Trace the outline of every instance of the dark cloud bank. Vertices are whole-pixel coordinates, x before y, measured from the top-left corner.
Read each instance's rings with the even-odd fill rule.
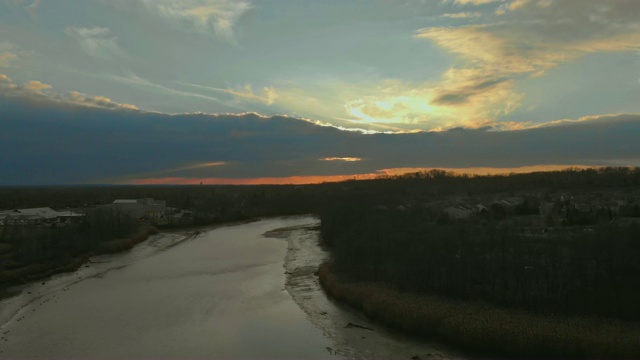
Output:
[[[604,116],[584,121],[563,123],[534,129],[499,132],[483,130],[457,129],[439,133],[383,134],[368,135],[315,125],[301,120],[283,117],[263,118],[253,114],[212,116],[199,114],[169,115],[128,110],[113,110],[22,100],[15,97],[0,97],[0,185],[96,183],[139,178],[168,177],[202,177],[235,178],[341,175],[375,172],[382,169],[406,167],[495,167],[506,168],[533,165],[636,165],[640,155],[640,114]],[[321,161],[327,157],[355,157],[364,159],[358,162]],[[221,166],[186,168],[191,165],[212,162],[226,162]]]

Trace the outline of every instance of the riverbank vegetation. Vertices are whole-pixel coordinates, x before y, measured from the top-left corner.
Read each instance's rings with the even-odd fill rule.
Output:
[[[321,227],[323,239],[330,247],[336,271],[353,279],[394,284],[398,289],[420,293],[431,293],[463,299],[480,299],[501,306],[522,308],[537,312],[567,315],[595,315],[640,321],[640,290],[636,285],[640,275],[640,225],[634,222],[627,225],[609,223],[593,225],[588,228],[563,227],[545,231],[519,228],[511,223],[478,219],[441,223],[430,221],[419,211],[364,209],[352,203],[335,206],[321,216]]]
[[[131,216],[112,207],[99,206],[112,203],[115,199],[152,197],[166,199],[169,205],[176,208],[189,210],[190,216],[186,222],[182,219],[164,224],[161,228],[174,228],[195,227],[249,220],[265,216],[311,213],[316,193],[305,191],[304,187],[282,186],[253,187],[197,186],[65,186],[61,187],[0,187],[0,209],[9,209],[50,206],[60,209],[71,209],[75,212],[86,213],[84,220],[78,223],[71,223],[34,226],[35,225],[0,224],[0,290],[16,283],[42,278],[59,272],[76,270],[90,255],[127,251],[157,230],[155,226],[147,226]]]
[[[636,329],[640,320],[640,288],[636,287],[640,266],[640,168],[603,168],[484,176],[456,175],[438,169],[370,180],[298,186],[124,186],[22,187],[0,188],[0,209],[46,206],[75,209],[88,213],[84,223],[52,229],[25,229],[17,227],[0,229],[0,272],[14,271],[11,279],[25,279],[17,270],[42,264],[67,265],[87,254],[126,250],[139,240],[125,240],[137,231],[139,224],[116,214],[92,212],[97,205],[108,204],[117,199],[153,198],[166,200],[168,207],[187,210],[194,215],[190,226],[251,219],[258,217],[315,213],[321,218],[322,241],[332,254],[331,271],[322,272],[324,286],[336,296],[364,308],[369,313],[409,331],[431,333],[461,342],[488,354],[543,356],[597,356],[601,354],[640,357],[640,350],[629,344],[640,344]]]
[[[536,314],[519,309],[498,307],[482,301],[459,299],[414,293],[400,290],[388,284],[345,280],[335,275],[329,264],[323,264],[319,270],[319,278],[322,286],[329,295],[362,311],[369,316],[408,333],[442,340],[484,356],[496,356],[538,358],[637,358],[640,353],[640,325],[606,318],[585,316],[556,316]]]
[[[329,204],[320,211],[322,240],[332,255],[332,262],[320,271],[321,282],[330,294],[362,309],[369,314],[408,331],[439,336],[485,354],[511,356],[589,357],[639,357],[640,353],[640,292],[636,284],[640,276],[640,224],[635,209],[640,202],[638,170],[603,170],[586,173],[568,172],[568,176],[550,175],[545,180],[574,179],[575,187],[567,180],[561,180],[566,187],[555,188],[534,183],[527,188],[518,176],[499,180],[506,186],[519,191],[492,194],[489,190],[471,194],[459,184],[477,185],[474,179],[452,178],[450,187],[446,186],[446,175],[432,174],[396,179],[398,187],[421,182],[425,188],[441,188],[446,195],[436,195],[432,202],[396,205],[390,202],[387,193],[352,193]]]
[[[146,239],[151,234],[156,233],[157,229],[151,226],[141,226],[128,216],[112,209],[104,208],[97,208],[92,211],[88,212],[83,222],[76,224],[69,224],[62,226],[33,227],[16,225],[4,225],[0,240],[0,288],[14,284],[46,277],[56,273],[73,271],[83,264],[89,256],[97,254],[117,252],[130,249],[136,244]]]

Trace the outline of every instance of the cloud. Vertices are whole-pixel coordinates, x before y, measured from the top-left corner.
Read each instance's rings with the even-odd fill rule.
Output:
[[[135,110],[139,110],[135,105],[127,104],[117,103],[106,97],[100,96],[91,96],[75,91],[73,91],[62,97],[59,100],[70,103],[84,106],[101,108],[108,109],[118,109]]]
[[[208,168],[228,165],[228,163],[219,161],[215,161],[211,162],[191,163],[171,168],[154,171],[144,173],[136,174],[136,177],[143,178],[164,179],[171,178],[171,174],[179,174],[194,170],[204,169]],[[112,178],[114,182],[119,182],[123,179],[116,178]]]
[[[272,105],[278,97],[278,93],[274,87],[262,87],[262,94],[255,94],[252,89],[251,85],[247,84],[237,89],[226,89],[225,92],[234,96],[239,99],[249,100],[261,102],[267,105]]]
[[[37,15],[37,11],[39,7],[41,4],[41,0],[7,0],[4,2],[6,2],[11,6],[18,8],[23,8],[29,15],[33,17],[33,16]]]
[[[272,181],[296,178],[300,181],[309,181],[310,176],[318,179],[351,178],[355,175],[391,173],[391,169],[492,167],[509,169],[514,167],[552,165],[563,166],[640,165],[640,114],[603,115],[570,121],[562,121],[549,126],[510,131],[489,131],[485,128],[475,130],[464,128],[449,131],[396,134],[366,134],[320,126],[298,119],[282,117],[261,117],[255,114],[214,116],[203,114],[168,115],[138,111],[109,111],[100,108],[47,102],[29,103],[18,97],[0,97],[0,129],[0,171],[3,184],[53,183],[132,182],[153,179],[166,182],[182,182],[223,179]],[[0,75],[0,88],[13,83]],[[346,161],[349,157],[367,161]]]
[[[7,42],[0,42],[0,67],[10,67],[12,62],[13,62],[19,58],[18,52],[25,53],[20,51],[19,51],[15,45],[11,43]]]
[[[640,12],[640,3],[624,0],[615,0],[604,2],[592,0],[573,1],[526,0],[505,1],[454,1],[459,5],[478,5],[492,3],[499,5],[499,21],[449,27],[437,26],[420,29],[415,34],[416,38],[427,40],[457,57],[458,61],[444,73],[440,81],[418,84],[406,83],[397,87],[396,100],[391,101],[379,95],[351,103],[350,113],[360,119],[377,118],[393,118],[396,113],[407,122],[421,122],[431,125],[432,130],[461,125],[469,127],[487,125],[497,126],[496,121],[507,116],[520,107],[525,95],[517,91],[517,83],[524,78],[545,76],[548,71],[590,53],[636,51],[640,50],[640,18],[628,14]],[[425,105],[419,107],[414,105],[421,102]],[[399,99],[412,99],[409,103]]]
[[[338,161],[351,162],[355,162],[362,161],[362,158],[352,157],[328,157],[320,159],[323,161]]]
[[[42,92],[51,88],[51,86],[38,81],[30,81],[22,85],[17,85],[10,77],[5,74],[0,74],[0,95],[9,96],[24,97],[36,99],[43,99],[50,95]]]
[[[380,123],[394,126],[396,131],[401,129],[410,130],[414,129],[441,130],[459,126],[474,127],[485,126],[489,123],[496,123],[495,119],[512,111],[519,106],[522,95],[513,91],[514,81],[503,77],[497,77],[485,71],[474,69],[462,69],[452,68],[445,72],[439,81],[414,84],[408,84],[401,81],[390,81],[378,89],[377,94],[357,98],[345,103],[346,110],[353,118],[369,123]]]
[[[17,55],[13,53],[9,52],[3,52],[1,53],[0,54],[0,67],[6,67],[10,66],[10,62],[16,59],[17,59]]]
[[[83,51],[89,55],[104,60],[111,60],[117,58],[128,58],[126,54],[121,48],[119,44],[119,40],[117,36],[110,36],[111,31],[109,28],[96,26],[96,27],[85,28],[81,27],[69,27],[65,29],[65,34],[78,42]]]
[[[33,0],[32,3],[24,8],[32,19],[37,19],[38,17],[38,10],[41,4],[41,0]]]
[[[261,103],[269,106],[274,104],[280,95],[275,87],[267,86],[262,87],[261,92],[258,93],[254,92],[253,88],[250,84],[246,84],[243,86],[238,86],[234,88],[222,88],[182,82],[174,82],[177,84],[200,90],[222,94],[231,95],[236,102],[243,101],[247,101]]]
[[[487,4],[504,1],[505,0],[454,0],[455,5],[456,4],[463,5],[480,5]]]
[[[219,37],[228,41],[234,42],[234,28],[239,19],[252,8],[251,2],[243,0],[120,0],[116,1],[110,0],[105,2],[115,5],[124,10],[130,11],[132,8],[162,19],[178,29],[185,31],[207,34],[214,33]]]
[[[442,15],[441,16],[441,17],[453,19],[458,19],[477,18],[482,16],[482,14],[481,13],[473,12],[461,12],[457,13],[446,13]]]
[[[42,93],[43,90],[51,89],[52,87],[51,85],[45,84],[39,81],[30,81],[24,85],[24,88],[29,91],[37,93]]]
[[[221,104],[230,109],[237,110],[237,107],[232,104],[225,102],[218,98],[211,96],[195,92],[178,90],[158,83],[156,83],[140,77],[132,72],[129,72],[124,76],[109,74],[103,74],[95,75],[87,74],[90,76],[94,76],[108,80],[122,83],[148,90],[165,95],[175,96],[179,96],[187,98],[192,98],[214,102]],[[207,87],[190,84],[180,83],[184,85],[192,85],[192,87],[207,88]]]
[[[0,74],[0,90],[2,90],[2,93],[6,93],[7,91],[12,90],[17,88],[17,86],[10,77],[4,74]]]
[[[108,98],[101,96],[89,96],[76,91],[73,91],[66,94],[61,94],[45,91],[52,89],[51,85],[35,80],[30,81],[21,86],[14,83],[12,79],[4,74],[0,74],[0,96],[22,99],[47,104],[69,104],[107,109],[120,110],[137,110],[136,106],[128,104],[123,104],[115,102]]]

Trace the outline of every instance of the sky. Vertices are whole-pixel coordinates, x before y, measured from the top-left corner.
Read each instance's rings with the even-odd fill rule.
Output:
[[[304,183],[364,178],[434,168],[480,173],[546,170],[575,166],[640,166],[640,0],[351,0],[347,1],[253,0],[0,0],[0,185],[104,183],[209,184]]]

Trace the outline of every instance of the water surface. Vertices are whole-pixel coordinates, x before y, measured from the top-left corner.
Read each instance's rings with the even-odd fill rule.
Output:
[[[280,239],[261,236],[268,230],[310,223],[314,219],[304,218],[279,218],[203,231],[198,234],[181,232],[157,235],[127,254],[95,257],[92,264],[77,273],[58,276],[48,282],[32,284],[21,289],[23,294],[0,302],[0,352],[1,358],[327,358],[331,341],[312,325],[284,288],[285,278],[283,264],[288,244]]]
[[[395,332],[328,298],[320,287],[314,272],[327,255],[318,245],[318,220],[312,217],[268,218],[261,221],[207,229],[169,232],[156,235],[128,252],[91,258],[91,262],[74,273],[58,275],[48,280],[16,288],[19,295],[0,301],[0,359],[48,358],[65,359],[101,359],[238,358],[311,359],[316,358],[375,359],[436,359],[460,357],[457,353],[438,344],[414,338]]]

